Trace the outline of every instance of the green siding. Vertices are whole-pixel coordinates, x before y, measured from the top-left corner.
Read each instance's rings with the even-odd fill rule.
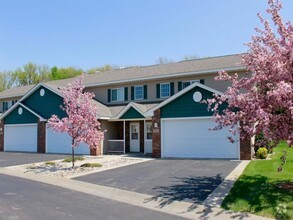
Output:
[[[51,91],[41,86],[41,87],[36,90],[36,91],[23,101],[22,100],[23,104],[32,110],[39,115],[46,119],[50,118],[55,113],[58,117],[62,118],[66,116],[66,113],[59,107],[64,104],[63,103],[63,98]],[[45,90],[45,94],[44,96],[40,96],[40,92],[41,88]]]
[[[198,91],[201,92],[202,96],[202,100],[205,100],[209,98],[213,98],[213,93],[199,87],[196,87],[181,96],[166,105],[161,108],[161,118],[167,118],[188,117],[193,117],[212,116],[213,112],[207,110],[208,107],[207,104],[196,102],[193,100],[193,96],[194,92]]]
[[[132,107],[119,118],[124,119],[134,119],[139,118],[143,118],[145,117]]]
[[[20,106],[17,107],[5,117],[4,122],[4,124],[26,124],[37,123],[38,121],[38,117],[33,114],[24,108]],[[22,108],[23,111],[21,115],[19,115],[18,110],[20,108]]]

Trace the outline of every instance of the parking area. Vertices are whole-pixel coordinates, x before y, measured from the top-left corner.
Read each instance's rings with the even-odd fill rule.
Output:
[[[199,203],[205,200],[207,197],[241,161],[215,160],[184,160],[158,159],[150,161],[128,166],[106,171],[75,178],[77,180],[126,190],[151,195],[153,200],[157,200],[159,198],[165,198],[164,203],[175,201],[185,201],[195,203]]]
[[[68,155],[45,154],[31,153],[25,153],[7,152],[0,152],[0,167],[4,167],[20,165],[24,164],[40,162],[44,161],[48,161],[62,159],[68,157]]]

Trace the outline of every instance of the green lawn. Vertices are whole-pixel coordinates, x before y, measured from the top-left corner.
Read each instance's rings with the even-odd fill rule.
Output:
[[[272,160],[255,160],[250,162],[243,173],[237,181],[227,197],[224,200],[222,206],[225,209],[229,209],[244,212],[248,212],[263,216],[275,218],[277,217],[276,207],[281,204],[285,204],[287,207],[287,216],[283,219],[293,219],[293,191],[284,190],[276,188],[275,184],[280,182],[293,181],[293,148],[288,148],[285,143],[280,143],[274,150],[275,154],[272,156]],[[283,149],[288,149],[287,161],[282,172],[276,172],[281,162],[280,158],[282,155]]]

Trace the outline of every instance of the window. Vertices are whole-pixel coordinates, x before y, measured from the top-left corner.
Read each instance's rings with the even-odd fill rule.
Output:
[[[183,81],[182,84],[182,89],[186,88],[187,87],[195,82],[201,82],[198,80],[192,80],[190,81]]]
[[[111,89],[111,101],[124,101],[124,88],[118,88],[116,89]]]
[[[3,109],[2,107],[3,112],[8,110],[9,109],[16,103],[17,103],[17,100],[13,100],[11,101],[4,101],[3,104]]]
[[[162,98],[169,97],[170,95],[170,83],[161,83],[160,86],[160,97]]]
[[[143,86],[135,86],[134,89],[134,99],[136,100],[140,100],[144,98],[144,90]]]
[[[152,123],[151,122],[147,122],[146,125],[146,139],[148,140],[152,140]]]

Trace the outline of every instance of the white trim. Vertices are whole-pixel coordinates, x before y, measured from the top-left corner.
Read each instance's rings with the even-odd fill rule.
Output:
[[[222,95],[223,93],[214,89],[211,88],[199,83],[195,82],[194,83],[177,93],[169,98],[165,100],[159,104],[155,106],[151,109],[147,111],[144,115],[145,115],[145,117],[149,116],[149,117],[153,116],[153,112],[158,109],[166,105],[172,101],[176,99],[192,89],[196,87],[199,87],[206,90],[219,95]]]
[[[17,107],[21,102],[22,101],[28,97],[39,88],[42,86],[56,94],[63,98],[63,96],[59,93],[57,91],[53,90],[49,87],[46,85],[42,83],[39,83],[36,85],[31,89],[16,103],[0,117],[0,121],[1,120],[6,117],[9,113]]]
[[[151,81],[156,79],[173,78],[189,76],[194,75],[203,75],[214,74],[222,70],[227,71],[225,72],[234,71],[242,71],[246,70],[246,67],[244,66],[240,66],[238,67],[227,68],[213,69],[206,70],[191,72],[187,72],[189,73],[183,72],[163,75],[157,76],[147,77],[132,79],[120,80],[108,82],[98,83],[87,84],[83,86],[87,87],[90,87],[100,86],[117,84],[124,83],[129,83],[143,81]]]
[[[138,150],[137,152],[140,152],[140,137],[141,139],[140,134],[140,122],[136,122],[138,121],[129,123],[129,151],[131,152],[135,152],[137,151],[131,151],[131,143],[132,137],[131,139],[132,134],[131,129],[131,125],[139,125],[137,126],[138,130],[137,132],[138,136],[138,140],[137,138],[138,144]]]
[[[167,98],[171,96],[171,83],[169,82],[165,82],[167,83],[160,83],[160,97],[158,98]],[[169,95],[167,96],[162,96],[161,91],[162,93],[162,87],[161,89],[162,85],[169,85]]]
[[[109,117],[101,117],[97,116],[97,119],[105,120],[109,120],[111,118]]]
[[[11,127],[24,126],[34,126],[38,124],[36,123],[30,123],[26,124],[5,124],[4,127],[6,126],[7,127]]]
[[[36,116],[41,120],[39,121],[48,121],[42,117],[27,107],[21,103],[18,104]]]
[[[144,86],[142,85],[137,85],[136,87],[135,85],[133,91],[134,89],[133,93],[134,92],[133,96],[134,100],[143,100],[144,98]],[[141,87],[142,89],[142,98],[139,98],[139,99],[135,97],[136,95],[135,89],[138,87]]]
[[[111,104],[113,101],[114,103],[117,102],[121,102],[125,101],[125,87],[121,87],[117,88],[112,88],[114,89],[111,88],[110,100]],[[118,100],[118,90],[121,90],[122,88],[123,94],[123,99],[122,100]],[[117,100],[112,100],[112,91],[115,90],[117,91]]]
[[[190,119],[200,119],[198,120],[203,119],[211,119],[214,117],[212,116],[203,116],[199,117],[184,117],[170,118],[162,118],[160,119],[164,121],[165,120],[175,120]]]
[[[132,107],[137,111],[143,116],[144,116],[144,113],[141,112],[133,103],[134,102],[130,102],[126,107],[122,109],[117,116],[112,118],[113,119],[120,119],[120,117],[121,117]],[[142,120],[141,118],[140,120]]]
[[[40,121],[48,121],[42,117],[27,107],[18,101],[17,103],[16,103],[8,110],[2,115],[1,114],[0,120],[4,119],[7,115],[8,115],[19,106],[23,107],[24,108],[34,115],[40,119]]]
[[[203,117],[186,117],[170,118],[161,118],[161,158],[164,158],[164,150],[163,145],[164,147],[163,133],[164,121],[177,120],[184,120],[199,119],[197,120],[206,119],[211,119],[214,117],[212,116],[205,116]],[[240,132],[237,132],[236,136],[235,134],[236,141],[238,141],[237,148],[237,153],[239,161],[240,159]],[[236,124],[239,125],[239,122]],[[229,141],[228,138],[227,141]]]
[[[151,118],[135,118],[131,119],[112,119],[108,120],[111,122],[120,121],[142,121],[146,119],[147,120],[151,120]]]

